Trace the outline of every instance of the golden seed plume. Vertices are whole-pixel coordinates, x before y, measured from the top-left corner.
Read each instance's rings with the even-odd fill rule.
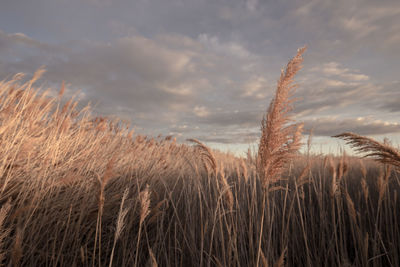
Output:
[[[400,154],[398,150],[392,147],[388,144],[382,143],[370,138],[353,133],[348,132],[337,135],[333,136],[333,137],[342,139],[353,148],[354,148],[357,153],[361,153],[366,155],[363,157],[368,157],[382,163],[387,164],[393,165],[400,168]]]
[[[303,60],[302,55],[307,48],[304,47],[299,49],[296,56],[290,60],[286,67],[282,72],[277,85],[275,96],[272,100],[268,109],[267,113],[264,117],[261,123],[261,136],[259,144],[257,160],[257,170],[264,187],[269,183],[278,181],[286,163],[295,156],[301,146],[301,142],[303,124],[294,124],[288,125],[291,120],[289,113],[292,109],[292,105],[294,101],[292,97],[295,91],[296,85],[292,83],[295,75],[301,68],[301,64]]]
[[[187,139],[187,141],[192,142],[197,144],[196,148],[197,147],[199,149],[202,159],[210,165],[214,172],[215,174],[217,170],[217,164],[214,156],[210,148],[209,148],[197,139]]]
[[[140,221],[140,223],[141,225],[149,213],[150,203],[150,199],[149,186],[147,185],[145,189],[139,194],[139,198],[141,206]]]

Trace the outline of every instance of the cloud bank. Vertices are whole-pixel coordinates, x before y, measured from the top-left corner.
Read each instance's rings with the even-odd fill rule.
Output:
[[[400,3],[396,1],[364,1],[362,5],[356,0],[332,2],[327,0],[293,1],[197,1],[142,1],[108,0],[62,1],[41,0],[35,3],[28,1],[5,1],[0,12],[0,79],[19,72],[32,73],[41,66],[46,66],[47,72],[42,81],[56,90],[65,79],[70,93],[81,89],[82,101],[98,103],[95,111],[103,115],[114,114],[132,122],[139,132],[150,134],[173,134],[182,140],[192,137],[221,144],[246,143],[257,142],[261,119],[274,93],[279,71],[300,46],[308,44],[304,67],[296,79],[299,84],[294,112],[296,120],[305,122],[306,128],[313,128],[316,135],[326,137],[346,131],[352,131],[365,135],[379,135],[398,133],[400,129],[396,121],[400,112],[400,83],[398,79],[400,34]]]

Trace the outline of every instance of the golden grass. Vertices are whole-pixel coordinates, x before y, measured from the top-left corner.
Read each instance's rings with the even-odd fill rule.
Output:
[[[306,49],[306,47],[299,49],[296,56],[288,62],[285,70],[282,70],[280,78],[278,81],[277,88],[275,95],[271,102],[267,113],[264,117],[261,124],[261,135],[259,145],[257,160],[257,169],[264,186],[277,181],[282,173],[285,166],[296,154],[301,146],[301,135],[303,124],[287,124],[292,121],[289,113],[292,109],[292,105],[293,101],[292,97],[295,91],[296,85],[292,83],[295,75],[301,68],[302,56]]]
[[[212,150],[197,140],[191,140],[195,145],[179,144],[169,137],[150,138],[133,134],[128,125],[116,119],[92,116],[89,106],[78,110],[76,100],[62,100],[65,87],[53,98],[49,92],[33,87],[43,70],[38,71],[32,80],[22,83],[22,75],[16,75],[13,80],[0,82],[0,264],[6,266],[272,266],[400,266],[400,208],[398,196],[400,185],[398,174],[368,159],[359,159],[345,155],[338,157],[308,154],[295,156],[299,143],[300,125],[289,125],[293,75],[300,69],[302,49],[290,62],[278,83],[277,93],[262,124],[262,136],[257,157],[249,152],[246,159]],[[398,152],[389,150],[391,157]]]
[[[346,143],[352,146],[357,152],[365,154],[365,157],[369,157],[374,159],[384,164],[390,164],[400,168],[400,152],[386,143],[381,143],[371,138],[366,137],[353,133],[343,133],[332,137],[340,138],[346,141]]]

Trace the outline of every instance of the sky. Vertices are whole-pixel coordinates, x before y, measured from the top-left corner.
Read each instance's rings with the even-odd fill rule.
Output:
[[[282,0],[278,1],[246,0],[0,0],[0,80],[20,72],[30,75],[44,65],[47,71],[38,84],[58,90],[62,81],[66,82],[69,97],[77,92],[82,104],[90,102],[94,104],[94,113],[107,116],[114,115],[131,122],[137,133],[149,135],[173,135],[180,141],[193,137],[215,148],[241,153],[257,143],[260,133],[260,122],[274,94],[281,70],[301,46],[307,46],[302,69],[296,77],[297,87],[295,107],[293,111],[294,119],[305,124],[305,135],[313,128],[313,147],[316,151],[333,152],[341,143],[329,136],[349,131],[379,139],[387,137],[397,144],[400,138],[400,0],[342,0]]]

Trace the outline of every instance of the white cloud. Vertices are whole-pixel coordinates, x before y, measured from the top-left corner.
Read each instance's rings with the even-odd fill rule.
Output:
[[[344,28],[356,36],[357,40],[358,39],[365,37],[373,32],[378,30],[379,28],[377,25],[371,24],[371,22],[367,20],[354,17],[350,18],[343,18],[341,23]]]
[[[349,71],[349,69],[345,68],[341,68],[339,63],[337,62],[331,62],[323,64],[322,70],[322,74],[323,73],[327,75],[340,75]]]
[[[327,79],[322,81],[321,85],[323,85],[327,87],[342,87],[348,85],[344,82],[339,80],[335,80]]]
[[[132,37],[128,37],[119,39],[116,44],[116,47],[110,47],[110,51],[112,49],[123,51],[126,55],[121,55],[134,64],[136,68],[141,69],[141,65],[147,72],[151,69],[156,72],[168,70],[172,75],[177,75],[184,72],[190,61],[190,56],[178,50],[171,49],[150,39],[140,36],[136,36]]]
[[[252,56],[252,54],[242,45],[236,42],[231,41],[229,42],[221,42],[217,36],[210,36],[207,34],[200,34],[198,37],[199,42],[203,44],[206,48],[217,53],[218,54],[231,56],[241,58],[248,58]]]
[[[351,69],[343,67],[340,63],[336,62],[330,62],[322,65],[322,68],[313,68],[312,71],[316,72],[320,72],[325,75],[329,77],[334,76],[340,79],[340,78],[345,79],[349,81],[359,82],[360,81],[365,81],[369,80],[370,77],[368,75],[359,73],[359,70],[355,69]],[[335,82],[339,82],[341,81],[337,81]]]
[[[351,81],[365,81],[369,80],[369,76],[364,74],[347,73],[345,73],[341,75],[343,77]]]
[[[210,111],[204,106],[195,106],[193,110],[194,114],[199,117],[203,118],[208,116],[210,115]]]
[[[358,9],[352,17],[342,17],[342,23],[343,27],[356,36],[357,39],[363,38],[369,35],[378,31],[385,31],[389,28],[390,29],[394,25],[388,25],[391,27],[387,27],[381,22],[388,19],[392,20],[400,15],[400,6],[397,1],[397,5],[393,5],[390,7],[386,6],[382,6],[366,5]]]
[[[192,95],[193,91],[193,89],[191,86],[191,85],[186,84],[182,84],[177,86],[171,86],[173,87],[167,86],[159,85],[160,88],[169,93],[179,95],[185,96],[189,96]]]
[[[241,95],[241,97],[253,97],[257,99],[264,99],[266,96],[267,88],[271,87],[270,86],[265,78],[260,76],[252,76],[249,81],[247,81],[244,85],[243,91],[244,91]]]

